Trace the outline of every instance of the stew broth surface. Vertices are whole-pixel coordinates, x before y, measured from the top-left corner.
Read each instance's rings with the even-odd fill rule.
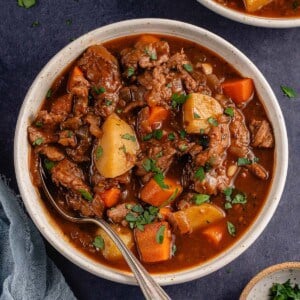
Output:
[[[224,209],[225,197],[223,193],[210,196],[210,201],[223,209],[226,213],[226,217],[216,223],[225,229],[220,243],[216,245],[208,241],[201,228],[187,234],[181,234],[175,230],[171,233],[175,236],[176,252],[171,259],[157,263],[143,263],[147,270],[153,273],[170,273],[197,266],[213,258],[235,243],[249,228],[259,213],[265,202],[272,180],[274,161],[274,147],[269,149],[252,148],[255,156],[259,158],[259,162],[268,172],[269,177],[265,180],[259,179],[243,166],[236,176],[234,183],[235,190],[247,194],[247,204],[234,204],[231,209]],[[95,225],[74,224],[66,221],[59,216],[49,204],[40,189],[43,201],[51,219],[69,240],[72,245],[94,260],[110,267],[123,270],[130,271],[124,260],[109,261],[103,257],[101,250],[97,249],[93,244],[97,229]],[[179,38],[161,35],[154,35],[160,39],[167,41],[170,47],[170,55],[180,52],[182,48],[193,65],[198,62],[207,63],[213,67],[213,71],[220,81],[224,81],[234,78],[241,78],[240,74],[231,66],[216,54],[195,43]],[[65,94],[70,71],[78,60],[71,64],[55,81],[51,89],[53,93],[50,99],[45,99],[42,110],[50,110],[53,100]],[[266,112],[255,91],[251,101],[241,109],[247,125],[254,118],[260,120],[267,120]],[[120,61],[120,53],[124,48],[133,47],[140,36],[131,36],[113,40],[102,44]],[[182,171],[189,159],[186,155],[173,162],[165,175],[182,183]],[[131,184],[124,185],[121,202],[127,202],[138,196],[141,185],[138,179],[133,174]],[[162,125],[161,129],[173,128],[173,123],[182,124],[182,116],[180,112],[175,116],[171,115]],[[38,178],[36,170],[36,164],[37,156],[35,151],[31,151],[31,172],[34,184],[38,185]],[[227,231],[227,222],[234,224],[236,232],[234,237]],[[236,162],[236,158],[231,154],[227,154],[225,165],[229,165]],[[81,167],[87,174],[91,172],[90,163],[81,163]],[[120,116],[129,122],[136,116],[137,112],[129,116]],[[62,195],[58,194],[59,203],[66,208]],[[138,256],[137,248],[132,251]],[[139,142],[144,143],[138,136]],[[125,80],[124,85],[129,85]]]

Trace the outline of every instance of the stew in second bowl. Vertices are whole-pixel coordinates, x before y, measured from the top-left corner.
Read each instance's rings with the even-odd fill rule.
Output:
[[[192,42],[174,37],[155,35],[140,35],[122,38],[89,47],[74,63],[57,78],[48,92],[43,105],[28,130],[29,140],[32,146],[31,159],[31,172],[34,184],[39,188],[40,182],[37,169],[39,156],[48,172],[59,204],[68,211],[85,216],[105,218],[151,273],[158,273],[179,271],[205,262],[223,251],[239,239],[255,219],[264,203],[271,183],[274,161],[274,141],[272,127],[260,102],[251,78],[242,78],[238,72],[215,54]],[[50,215],[75,246],[94,259],[117,269],[129,270],[120,253],[102,230],[92,226],[73,224],[64,221],[49,207]]]

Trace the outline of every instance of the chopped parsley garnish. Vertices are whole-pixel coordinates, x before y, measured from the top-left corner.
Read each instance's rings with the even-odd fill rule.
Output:
[[[41,128],[39,127],[43,127],[43,123],[41,121],[37,121],[35,124],[35,126]]]
[[[180,129],[179,134],[182,140],[183,139],[186,137],[187,133],[185,130],[181,130]]]
[[[173,243],[171,250],[171,255],[172,257],[175,256],[177,249],[176,245],[174,244]]]
[[[93,199],[93,197],[88,191],[83,189],[79,189],[79,192],[83,198],[89,201],[92,201]]]
[[[121,135],[122,140],[123,139],[130,140],[134,142],[136,141],[136,137],[135,136],[128,133]]]
[[[36,4],[36,0],[18,0],[18,5],[21,7],[23,7],[27,9],[35,5]]]
[[[235,236],[236,234],[236,229],[235,227],[231,222],[227,221],[227,227],[228,231],[231,236]]]
[[[51,170],[56,164],[56,163],[46,158],[44,161],[45,168],[49,171],[51,171]]]
[[[233,190],[233,188],[231,187],[226,188],[223,192],[224,193],[226,197],[226,201],[230,201],[230,202],[232,201],[231,197]]]
[[[161,173],[156,173],[153,177],[153,178],[159,186],[163,189],[167,189],[170,187],[164,182],[164,178],[165,178],[163,174]]]
[[[38,146],[44,143],[44,139],[40,137],[41,138],[38,138],[34,141],[32,145],[34,146]]]
[[[239,165],[237,166],[242,166],[249,165],[253,163],[257,163],[259,160],[260,159],[256,157],[255,156],[252,160],[247,158],[238,158],[237,164]]]
[[[152,51],[151,53],[147,47],[145,50],[145,53],[149,56],[151,60],[157,60],[157,56],[155,52]]]
[[[159,206],[159,208],[169,205],[173,200],[175,200],[176,197],[178,193],[178,188],[176,188],[174,192],[172,194],[164,203]]]
[[[125,205],[128,210],[131,210],[131,212],[128,212],[125,218],[129,223],[130,229],[137,228],[142,231],[144,230],[144,225],[152,223],[157,217],[159,209],[157,207],[149,206],[149,207],[145,209],[139,204],[134,205],[129,204]]]
[[[231,187],[227,187],[223,192],[225,196],[225,199],[226,201],[224,205],[225,209],[229,209],[232,208],[232,204],[243,204],[243,205],[247,203],[247,196],[243,193],[236,193],[233,198],[233,188]]]
[[[196,205],[200,205],[206,202],[209,202],[210,196],[206,194],[195,194],[193,198],[193,200]]]
[[[130,77],[133,75],[134,75],[135,71],[133,67],[129,67],[127,70],[127,76]]]
[[[71,19],[67,19],[66,22],[67,25],[71,25],[72,24],[72,20]]]
[[[171,88],[172,87],[172,83],[168,83],[166,86],[166,87]]]
[[[101,236],[97,236],[94,238],[93,245],[97,248],[103,250],[105,245],[104,240]]]
[[[105,100],[105,105],[107,106],[111,106],[112,105],[112,101],[110,100]]]
[[[198,113],[194,112],[193,115],[194,119],[199,119],[200,117],[200,115]]]
[[[163,135],[163,131],[160,129],[156,130],[154,130],[152,134],[155,139],[160,140],[161,139]]]
[[[293,88],[286,86],[281,85],[281,87],[280,85],[282,91],[284,95],[288,97],[290,99],[295,98],[297,97],[297,93],[296,92]]]
[[[227,209],[227,210],[232,208],[232,204],[230,202],[226,202],[224,205],[224,208]]]
[[[122,113],[122,111],[124,110],[120,109],[115,110],[118,112],[116,113],[120,113],[118,114]]]
[[[175,93],[173,93],[171,98],[172,102],[172,107],[175,108],[180,105],[184,104],[186,101],[188,97],[188,95],[181,94]]]
[[[278,283],[273,283],[272,287],[270,289],[270,300],[299,300],[300,298],[300,289],[298,284],[295,284],[294,287],[291,285],[290,280],[289,278],[285,283],[282,284]]]
[[[103,148],[100,146],[99,145],[96,149],[96,160],[97,160],[102,156],[103,152]]]
[[[155,156],[157,158],[159,158],[163,156],[163,151],[158,152]]]
[[[183,64],[183,68],[188,72],[193,72],[193,66],[190,64]]]
[[[156,161],[150,158],[148,158],[144,160],[142,164],[145,170],[148,172],[150,171],[154,173],[161,173],[161,171],[156,165]]]
[[[40,25],[39,21],[34,21],[31,26],[32,27],[36,27],[40,26]]]
[[[225,114],[231,117],[235,116],[234,115],[234,109],[231,107],[227,107],[224,111]]]
[[[210,116],[207,120],[210,125],[211,123],[211,125],[216,127],[217,125],[218,127],[218,122],[215,118],[211,117]]]
[[[238,194],[235,195],[231,203],[234,204],[245,204],[247,203],[247,199],[246,195],[238,193]]]
[[[181,152],[183,152],[187,150],[188,149],[188,145],[184,144],[180,144],[179,147],[178,147]]]
[[[150,133],[148,134],[143,137],[143,141],[148,141],[154,136],[152,135],[154,134]]]
[[[67,138],[71,138],[73,136],[73,132],[69,130],[67,132]]]
[[[125,145],[123,144],[119,149],[123,151],[124,154],[128,153],[127,152]]]
[[[166,227],[165,225],[162,225],[158,230],[156,234],[156,242],[160,244],[162,244],[164,240],[164,234]]]
[[[99,88],[95,86],[94,85],[93,90],[97,95],[99,95],[105,92],[107,90],[103,87],[99,87]]]
[[[172,132],[168,134],[168,140],[172,141],[175,140],[175,136],[176,137],[174,133]]]
[[[201,167],[197,169],[195,173],[195,178],[202,182],[205,178],[205,174],[204,169],[205,168]]]
[[[51,98],[52,94],[52,89],[49,89],[47,92],[46,97],[47,99]]]

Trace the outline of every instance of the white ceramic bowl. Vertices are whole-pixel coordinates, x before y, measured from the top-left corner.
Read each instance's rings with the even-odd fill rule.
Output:
[[[265,78],[249,59],[237,49],[223,39],[204,29],[184,23],[171,20],[155,19],[137,19],[117,23],[102,27],[86,34],[74,41],[63,49],[50,60],[35,79],[26,96],[19,115],[15,135],[14,155],[15,169],[19,189],[27,210],[35,224],[43,235],[57,250],[71,261],[82,268],[96,275],[110,280],[128,284],[135,284],[135,280],[130,273],[118,271],[102,265],[89,258],[73,247],[63,236],[57,227],[52,225],[41,201],[38,193],[31,181],[29,170],[29,154],[30,148],[27,138],[27,127],[32,119],[39,109],[46,93],[54,80],[68,64],[77,58],[88,46],[124,36],[142,33],[157,33],[180,37],[199,43],[217,53],[238,70],[243,76],[253,78],[258,92],[267,110],[268,116],[273,125],[276,144],[276,162],[273,182],[266,203],[258,217],[249,230],[231,247],[213,259],[198,267],[171,274],[154,275],[155,279],[162,285],[169,285],[188,281],[201,277],[219,269],[227,264],[237,257],[249,247],[262,232],[270,220],[279,202],[283,189],[287,172],[288,158],[288,148],[287,135],[284,120],[276,98]]]
[[[260,27],[279,28],[283,28],[300,27],[300,18],[270,18],[251,15],[240,12],[226,7],[218,3],[213,0],[196,0],[200,3],[209,9],[225,17],[238,22],[246,24]]]
[[[286,262],[271,266],[265,269],[259,273],[254,277],[251,280],[244,289],[241,295],[239,300],[269,300],[270,289],[274,283],[284,284],[288,279],[293,287],[296,284],[300,285],[300,262]]]

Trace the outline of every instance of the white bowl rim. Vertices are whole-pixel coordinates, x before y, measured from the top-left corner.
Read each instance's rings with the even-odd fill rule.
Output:
[[[206,43],[214,43],[226,51],[232,53],[233,57],[255,74],[255,85],[259,85],[258,90],[268,95],[268,100],[271,104],[269,118],[276,118],[279,124],[273,124],[275,137],[277,145],[275,149],[276,157],[276,168],[280,168],[280,172],[275,172],[272,185],[266,202],[259,215],[244,235],[228,249],[216,257],[201,266],[191,268],[176,273],[158,274],[153,275],[156,281],[162,285],[169,285],[181,283],[193,280],[209,274],[225,266],[245,251],[256,239],[262,232],[275,212],[284,188],[288,165],[288,147],[287,134],[284,119],[280,107],[272,90],[264,77],[254,64],[241,52],[222,38],[204,29],[190,24],[173,20],[147,18],[149,19],[135,19],[114,23],[94,30],[80,37],[62,49],[47,63],[34,80],[26,95],[19,114],[14,139],[14,160],[16,177],[20,192],[26,208],[36,226],[50,244],[63,255],[75,264],[87,271],[100,277],[117,282],[127,284],[136,284],[134,276],[127,272],[122,272],[105,266],[92,260],[77,250],[62,238],[60,233],[47,224],[37,192],[32,184],[28,170],[28,160],[23,158],[28,156],[27,127],[29,123],[29,115],[27,106],[34,100],[32,96],[38,90],[39,86],[45,79],[51,68],[60,59],[67,60],[66,55],[77,47],[82,48],[80,54],[88,45],[81,46],[85,42],[91,44],[95,43],[92,37],[98,35],[103,35],[108,32],[112,35],[121,30],[132,30],[127,35],[138,34],[142,32],[163,34],[177,36],[187,39],[189,35],[197,35],[207,39]],[[43,96],[54,81],[50,81],[47,87],[43,86]],[[111,36],[106,40],[112,40],[116,36]],[[205,46],[201,41],[194,41]]]
[[[212,11],[225,17],[232,20],[245,24],[259,27],[276,28],[285,28],[300,27],[300,17],[294,18],[277,18],[263,17],[251,15],[234,10],[226,7],[218,3],[213,0],[196,0],[200,3]]]

